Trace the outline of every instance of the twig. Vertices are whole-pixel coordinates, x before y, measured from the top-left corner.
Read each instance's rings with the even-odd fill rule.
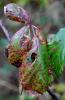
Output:
[[[5,35],[9,42],[10,42],[9,32],[8,31],[5,27],[2,22],[2,20],[0,20],[0,25],[2,29],[3,30]]]
[[[52,97],[54,100],[60,100],[60,98],[49,88],[48,87],[47,91]]]

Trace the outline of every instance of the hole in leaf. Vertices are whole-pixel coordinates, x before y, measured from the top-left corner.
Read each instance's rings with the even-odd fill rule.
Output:
[[[31,57],[32,61],[33,63],[37,55],[36,53],[32,53]]]

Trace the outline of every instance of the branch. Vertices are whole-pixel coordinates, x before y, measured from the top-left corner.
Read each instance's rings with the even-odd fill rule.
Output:
[[[59,96],[58,96],[49,88],[48,87],[47,91],[51,96],[54,100],[60,100]]]
[[[0,25],[2,29],[3,30],[6,37],[9,42],[10,42],[9,32],[8,31],[5,27],[2,22],[2,20],[0,20]]]

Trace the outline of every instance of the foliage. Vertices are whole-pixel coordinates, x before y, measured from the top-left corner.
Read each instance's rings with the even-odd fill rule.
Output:
[[[34,71],[32,70],[35,70],[34,74],[32,76],[31,80],[33,80],[33,77],[35,81],[35,73],[37,78],[36,80],[38,80],[35,82],[40,83],[44,84],[43,85],[44,90],[46,89],[44,88],[48,86],[52,83],[53,79],[54,79],[60,76],[63,70],[65,62],[65,35],[64,31],[65,33],[65,28],[64,28],[62,29],[55,35],[54,36],[51,42],[51,39],[49,44],[49,42],[46,43],[48,44],[40,44],[38,51],[38,56],[36,61],[34,65],[34,69],[32,69],[28,72],[31,73]],[[19,39],[19,38],[16,39],[15,37],[14,43],[15,49],[18,48],[20,48]],[[20,4],[25,5],[29,3],[29,0],[25,1],[27,0],[23,0],[23,1],[20,0],[16,2],[19,4],[22,3]],[[1,46],[5,47],[7,43],[8,42],[4,39],[5,40],[0,39]],[[47,20],[47,18],[42,16],[40,22],[41,24],[45,24]],[[40,0],[40,3],[41,7],[45,5],[43,4],[47,3],[43,0]],[[7,68],[4,72],[6,73],[6,70],[9,71],[7,64],[6,63]],[[3,2],[0,2],[3,6],[4,4],[1,3]],[[40,89],[39,87],[37,87],[41,90],[41,86]],[[16,0],[14,0],[15,3]],[[28,77],[28,76],[26,77],[27,79]],[[30,82],[33,83],[33,82],[34,81]],[[26,98],[28,98],[27,95]],[[10,1],[13,2],[12,0]],[[31,74],[28,75],[30,76]],[[0,7],[2,7],[1,5]]]
[[[65,28],[64,28],[60,29],[60,31],[53,37],[53,41],[49,46],[49,53],[51,61],[51,65],[53,69],[54,73],[57,77],[60,75],[63,70],[65,62]]]
[[[42,93],[47,90],[48,86],[52,83],[55,78],[59,77],[62,71],[63,71],[65,55],[65,50],[64,45],[65,47],[64,41],[65,43],[65,37],[62,38],[62,34],[64,37],[64,33],[65,29],[62,29],[55,35],[50,43],[41,35],[41,31],[35,26],[31,24],[30,18],[27,12],[22,8],[16,5],[17,4],[10,4],[6,5],[5,10],[5,14],[9,19],[23,23],[23,21],[26,26],[25,26],[22,28],[15,34],[14,35],[8,46],[7,51],[8,49],[8,59],[11,64],[17,67],[19,67],[20,75],[20,79],[22,86],[28,89],[30,89],[39,93]],[[14,16],[13,14],[14,11]],[[10,10],[11,8],[11,12]],[[20,14],[21,12],[21,16]]]

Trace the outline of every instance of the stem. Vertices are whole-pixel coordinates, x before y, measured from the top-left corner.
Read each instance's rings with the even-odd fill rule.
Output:
[[[32,25],[30,21],[29,25],[30,31],[30,36],[32,40],[33,36]]]
[[[23,90],[23,88],[20,82],[19,85],[19,94],[21,97]]]
[[[49,88],[48,87],[47,91],[51,96],[54,100],[60,100],[60,98]]]
[[[2,29],[3,30],[6,37],[9,42],[10,42],[9,32],[8,31],[5,27],[2,22],[2,20],[0,20],[0,25]]]

